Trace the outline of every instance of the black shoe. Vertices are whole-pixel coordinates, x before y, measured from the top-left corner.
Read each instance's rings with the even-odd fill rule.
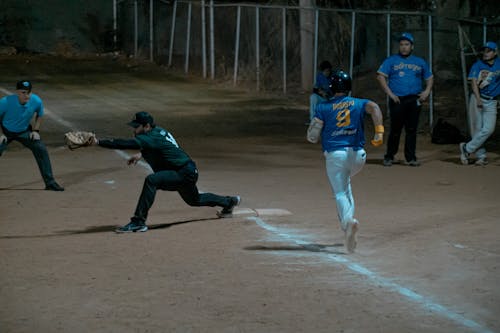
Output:
[[[64,191],[64,188],[60,186],[60,185],[55,182],[54,182],[47,185],[46,184],[45,190],[56,191]]]
[[[230,197],[230,204],[226,207],[224,207],[221,211],[217,213],[218,216],[222,218],[227,217],[232,217],[232,215],[234,207],[239,205],[241,201],[241,200],[240,196],[232,196],[234,197]]]
[[[139,232],[145,232],[149,229],[148,228],[144,222],[140,222],[132,221],[125,226],[119,227],[115,230],[116,233],[120,233]]]
[[[388,159],[384,158],[383,165],[387,167],[388,167],[392,166],[393,162],[393,160],[392,159]]]
[[[419,161],[416,160],[412,160],[408,162],[407,161],[407,165],[414,167],[417,167],[421,165]]]

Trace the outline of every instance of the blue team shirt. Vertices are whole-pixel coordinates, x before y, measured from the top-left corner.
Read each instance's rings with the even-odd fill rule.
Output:
[[[478,80],[478,85],[480,88],[480,93],[487,96],[492,97],[496,97],[500,95],[500,62],[497,56],[494,62],[491,66],[483,61],[479,60],[473,64],[469,73],[468,78],[473,79],[474,78]]]
[[[355,98],[347,96],[340,96],[321,103],[316,106],[315,113],[315,117],[323,121],[324,123],[321,135],[321,139],[323,151],[330,152],[351,147],[355,150],[363,149],[365,143],[364,130],[364,123],[365,107],[369,100]]]
[[[388,78],[388,85],[392,92],[397,96],[406,96],[419,94],[422,90],[422,80],[426,80],[432,77],[432,73],[426,61],[419,57],[412,55],[405,57],[398,54],[389,57],[382,63],[377,72]]]
[[[330,94],[331,94],[330,87],[330,82],[328,77],[324,76],[322,72],[318,72],[316,76],[315,84],[314,87],[322,90]]]
[[[12,95],[6,96],[0,99],[0,119],[2,122],[2,126],[11,132],[19,133],[27,130],[29,126],[34,114],[37,113],[39,117],[43,116],[44,112],[43,104],[41,98],[35,94],[31,94],[30,98],[26,104],[22,105],[19,102],[18,95]]]

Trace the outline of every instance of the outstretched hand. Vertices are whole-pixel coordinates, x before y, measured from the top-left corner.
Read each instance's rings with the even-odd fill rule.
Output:
[[[138,161],[142,158],[142,154],[140,153],[133,155],[128,159],[127,164],[129,165],[133,165],[137,164]]]

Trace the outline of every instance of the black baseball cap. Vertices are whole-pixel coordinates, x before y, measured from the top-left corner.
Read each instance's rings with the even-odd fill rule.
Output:
[[[142,125],[143,126],[147,124],[149,124],[154,127],[154,120],[152,116],[148,113],[143,111],[139,112],[137,112],[134,116],[134,117],[127,125],[132,126],[130,127],[136,128]]]
[[[16,90],[26,90],[31,91],[32,89],[32,85],[30,81],[26,80],[21,80],[16,83]]]

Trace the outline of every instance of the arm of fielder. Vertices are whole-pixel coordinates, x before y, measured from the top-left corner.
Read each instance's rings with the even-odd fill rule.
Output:
[[[320,140],[319,139],[323,126],[323,121],[315,117],[314,117],[311,122],[308,128],[307,133],[307,140],[312,143],[316,143]]]
[[[366,112],[370,115],[374,124],[375,130],[375,134],[373,140],[371,140],[371,144],[376,147],[383,145],[383,136],[384,130],[382,113],[378,105],[371,101],[366,104],[365,108]]]

